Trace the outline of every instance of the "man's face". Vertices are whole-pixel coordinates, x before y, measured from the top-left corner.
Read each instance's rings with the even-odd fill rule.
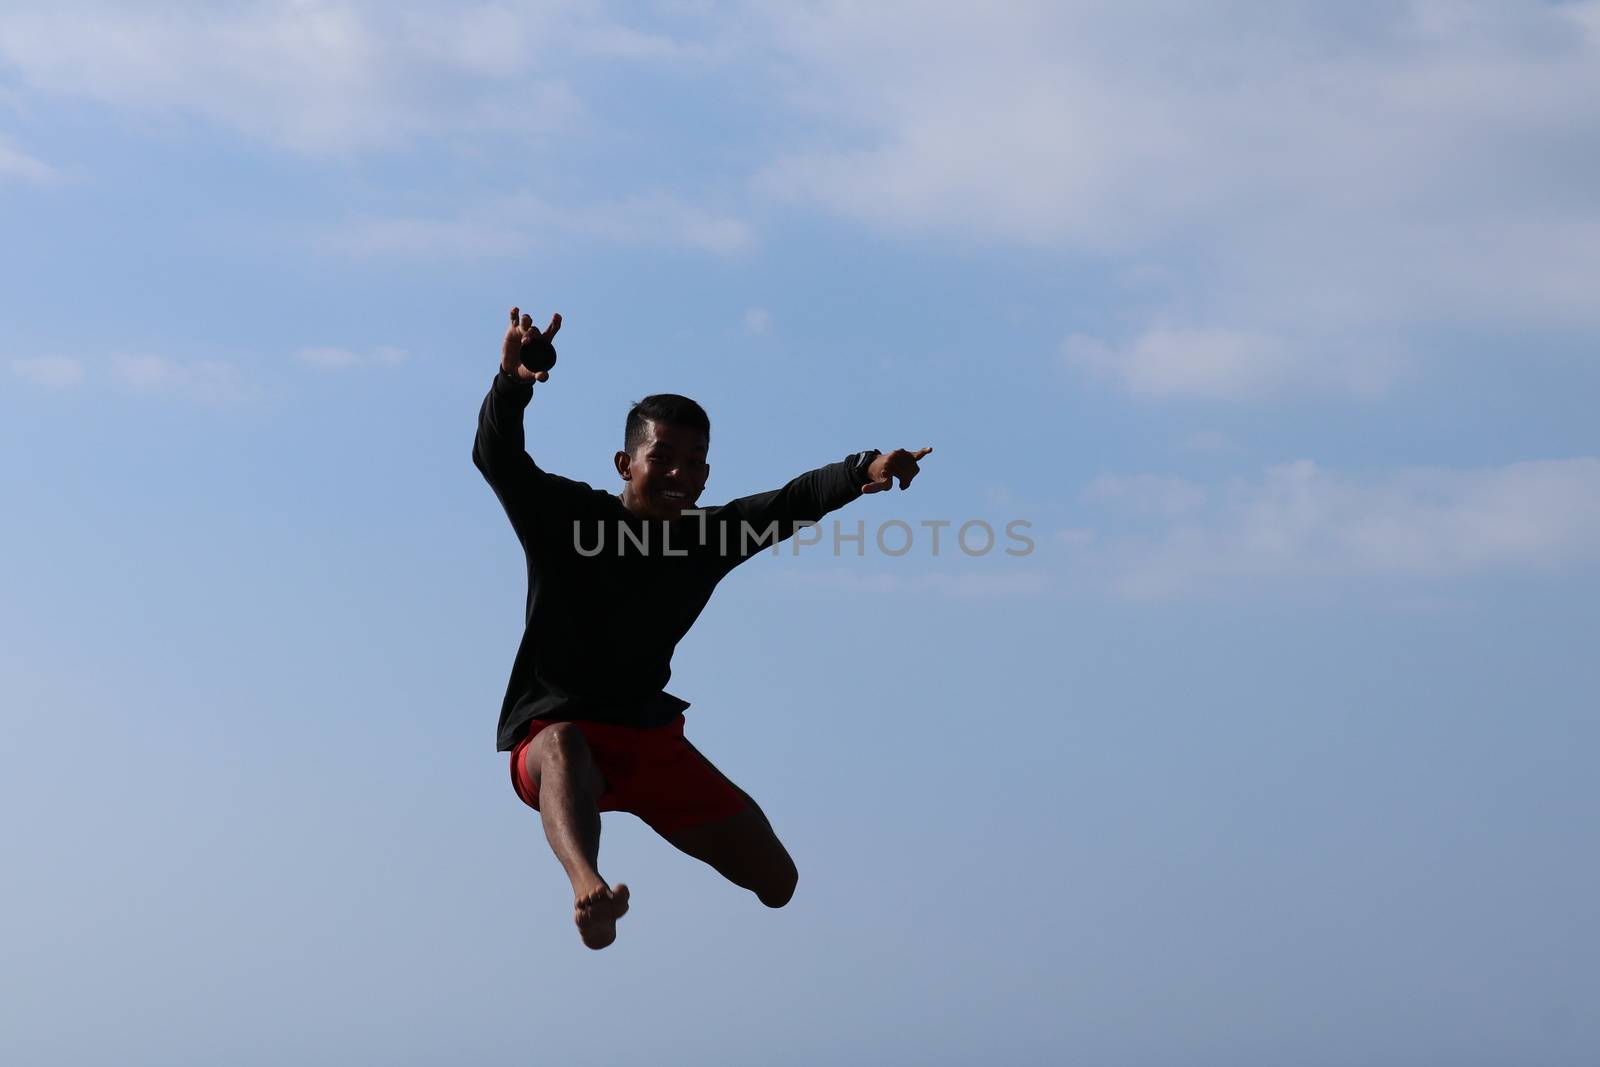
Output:
[[[617,468],[625,483],[622,498],[624,505],[636,514],[658,519],[675,519],[686,509],[694,506],[704,488],[710,469],[707,463],[708,439],[700,430],[650,421],[646,423],[646,437],[630,457],[625,451],[616,453]]]

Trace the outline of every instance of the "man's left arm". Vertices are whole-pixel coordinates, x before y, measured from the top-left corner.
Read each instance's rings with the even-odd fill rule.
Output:
[[[727,505],[728,517],[744,524],[751,532],[752,543],[737,555],[743,558],[756,551],[793,536],[800,525],[814,522],[865,494],[891,489],[897,477],[903,490],[918,473],[918,463],[932,448],[913,451],[898,449],[888,453],[869,450],[853,454],[841,461],[801,474],[779,489],[738,499]]]

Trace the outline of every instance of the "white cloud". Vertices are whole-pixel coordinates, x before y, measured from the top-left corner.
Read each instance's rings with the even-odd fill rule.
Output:
[[[297,0],[190,9],[174,5],[8,3],[0,17],[0,60],[18,81],[35,91],[92,99],[111,107],[143,114],[196,118],[301,151],[336,154],[406,144],[423,135],[490,131],[547,132],[570,123],[582,110],[549,59],[559,47],[606,53],[605,21],[590,4],[436,6],[430,10],[353,0]],[[640,52],[637,41],[623,50]]]
[[[739,255],[756,246],[755,233],[746,223],[732,216],[704,210],[663,192],[587,206],[557,206],[533,195],[504,197],[479,204],[467,212],[440,218],[368,218],[356,220],[316,239],[317,245],[330,252],[357,257],[459,258],[468,260],[525,254],[550,245],[552,234],[627,244],[680,246],[721,256]]]
[[[82,383],[86,377],[81,361],[74,358],[61,356],[43,356],[11,359],[12,370],[19,376],[35,384],[50,388],[68,388]]]
[[[181,398],[207,406],[226,406],[245,400],[251,392],[235,364],[214,360],[182,362],[158,355],[116,353],[109,358],[109,375],[112,380],[137,392]]]
[[[331,346],[314,346],[300,349],[296,353],[296,358],[314,367],[326,370],[337,370],[353,368],[392,367],[405,360],[408,354],[402,349],[389,346],[381,346],[363,351]]]
[[[1184,438],[1179,447],[1181,452],[1203,455],[1222,455],[1238,453],[1242,449],[1229,435],[1217,430],[1201,430],[1190,434]]]
[[[235,364],[216,360],[179,361],[156,355],[112,352],[92,375],[81,359],[63,356],[47,356],[11,359],[11,369],[20,377],[39,386],[56,389],[76,388],[92,380],[104,381],[130,392],[179,398],[208,406],[226,406],[247,399],[253,391]]]
[[[791,101],[816,122],[762,172],[760,186],[779,197],[816,204],[878,228],[1045,246],[1099,257],[1114,277],[1144,279],[1120,311],[1114,336],[1070,345],[1076,360],[1140,395],[1256,396],[1288,390],[1379,391],[1405,370],[1413,327],[1443,321],[1596,332],[1600,318],[1591,282],[1600,270],[1600,1],[1537,5],[1510,0],[1413,0],[1397,3],[1270,0],[1220,6],[1192,0],[1123,5],[1019,2],[981,8],[886,1],[868,5],[834,2],[774,8],[765,29],[790,66]]]
[[[40,185],[52,184],[60,180],[61,176],[57,169],[44,162],[33,157],[12,146],[4,136],[0,136],[0,179],[13,179]]]
[[[590,115],[582,98],[593,72],[622,64],[714,70],[782,139],[765,163],[749,164],[750,144],[705,152],[701,189],[748,177],[780,201],[816,206],[878,229],[1044,248],[1096,264],[1121,294],[1102,321],[1066,342],[1069,362],[1141,397],[1266,397],[1290,391],[1380,392],[1408,371],[1433,325],[1600,333],[1591,282],[1600,266],[1600,0],[1534,4],[1518,0],[1250,0],[1222,5],[1192,0],[1124,4],[1019,0],[987,7],[902,1],[656,5],[647,14],[590,0],[397,6],[369,0],[252,1],[218,7],[20,0],[0,10],[0,63],[20,94],[73,96],[140,117],[194,119],[299,151],[339,154],[417,145],[527,163],[527,143],[559,131],[582,149],[627,139],[630,117]],[[349,255],[512,256],[543,245],[549,232],[739,255],[757,243],[750,224],[707,194],[676,196],[607,184],[590,205],[556,211],[534,200],[470,209],[376,211],[319,240]]]
[[[529,231],[479,218],[369,218],[355,219],[317,238],[314,243],[326,251],[358,258],[423,258],[476,259],[515,255],[528,251]]]
[[[664,192],[633,196],[618,202],[577,209],[567,208],[560,212],[544,209],[545,220],[576,233],[626,243],[648,243],[681,245],[720,255],[733,255],[747,251],[755,245],[755,235],[746,223],[730,215],[704,209]]]
[[[1212,328],[1154,325],[1120,346],[1085,334],[1069,334],[1060,349],[1067,363],[1094,375],[1112,380],[1138,396],[1157,397],[1181,395],[1220,398],[1249,398],[1309,388],[1363,395],[1379,393],[1403,370],[1404,360],[1390,352],[1350,340],[1339,346],[1330,338],[1307,337],[1292,341],[1278,336]]]
[[[1269,468],[1260,479],[1238,479],[1219,486],[1204,486],[1164,477],[1105,477],[1092,484],[1085,497],[1154,520],[1152,528],[1099,536],[1097,566],[1109,567],[1119,592],[1138,597],[1173,595],[1226,582],[1376,575],[1445,577],[1504,570],[1564,568],[1600,562],[1600,458],[1586,457],[1464,470],[1418,468],[1360,477],[1334,475],[1305,460]]]
[[[1202,509],[1210,496],[1205,488],[1180,478],[1151,475],[1118,476],[1106,475],[1093,480],[1084,490],[1086,499],[1127,510],[1135,514],[1173,518]]]

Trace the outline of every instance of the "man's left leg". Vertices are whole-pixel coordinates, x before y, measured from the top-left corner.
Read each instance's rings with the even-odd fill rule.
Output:
[[[793,896],[798,876],[794,863],[754,801],[744,811],[720,821],[701,824],[661,834],[664,838],[682,851],[710,865],[730,881],[755,893],[764,904],[775,909],[784,906]]]
[[[710,865],[731,882],[755,893],[762,903],[773,908],[783,907],[793,896],[798,876],[795,864],[758,805],[695,750],[694,754],[712,772],[745,797],[748,803],[741,811],[722,819],[659,832],[665,839],[685,853]]]

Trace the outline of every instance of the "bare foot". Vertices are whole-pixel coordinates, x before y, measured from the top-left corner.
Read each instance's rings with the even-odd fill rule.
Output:
[[[581,938],[587,947],[597,950],[609,946],[616,939],[616,921],[627,912],[629,904],[629,891],[626,885],[620,883],[613,887],[601,886],[581,896],[575,901],[574,920],[579,929]]]

